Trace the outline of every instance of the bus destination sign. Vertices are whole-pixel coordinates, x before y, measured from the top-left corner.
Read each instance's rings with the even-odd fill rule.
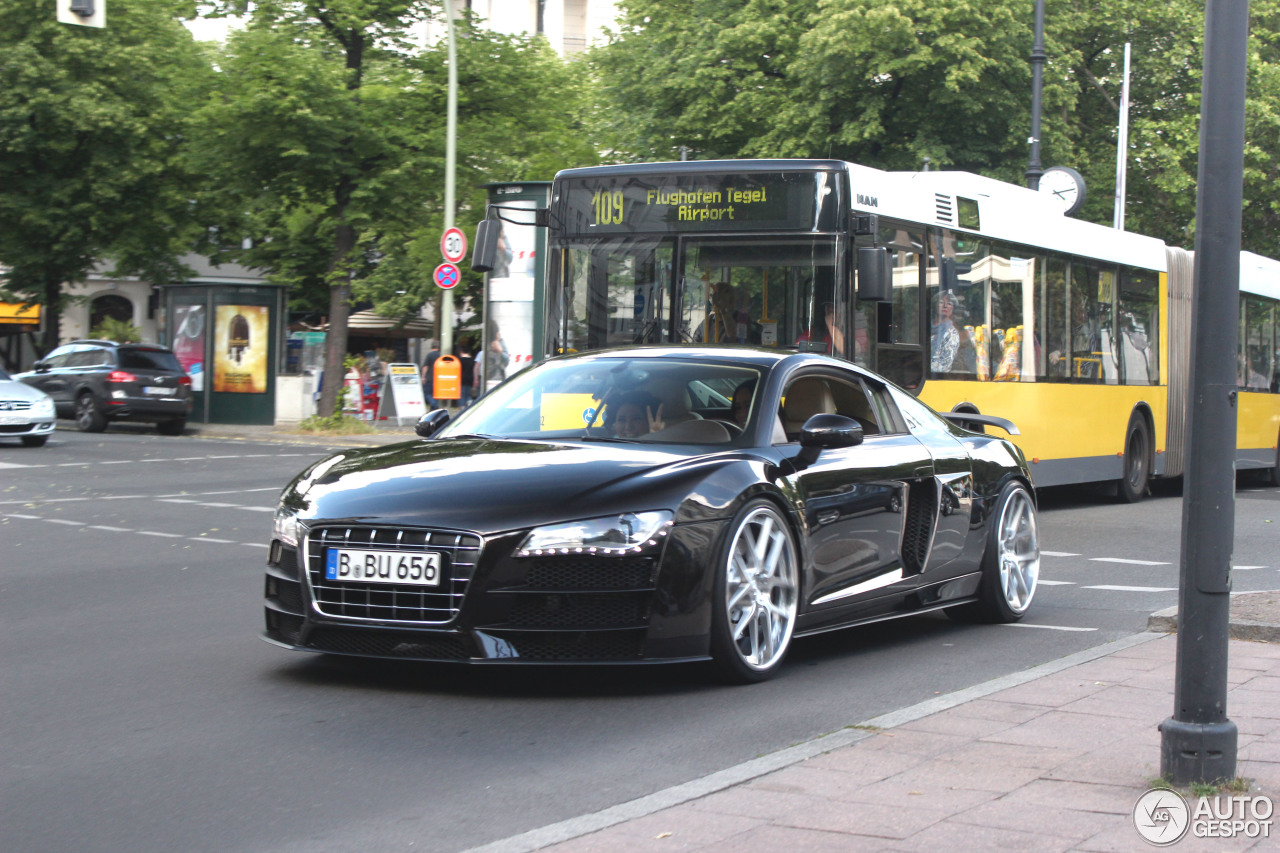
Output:
[[[793,172],[764,174],[645,175],[613,178],[609,176],[568,181],[564,199],[567,207],[566,232],[580,235],[650,232],[794,230],[811,231],[834,230],[836,217],[835,174],[823,172]]]

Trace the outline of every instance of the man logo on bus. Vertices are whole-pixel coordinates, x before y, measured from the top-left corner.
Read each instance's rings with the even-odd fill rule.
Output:
[[[878,198],[861,194],[857,194],[857,204],[866,207],[878,207]]]

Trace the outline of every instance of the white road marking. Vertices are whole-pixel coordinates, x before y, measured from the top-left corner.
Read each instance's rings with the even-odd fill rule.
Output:
[[[41,466],[32,466],[27,464],[15,463],[8,463],[0,462],[0,469],[26,468],[31,467],[43,467]]]
[[[1159,566],[1172,565],[1172,563],[1167,562],[1117,558],[1103,557],[1101,558],[1090,558],[1090,561],[1147,566]]]
[[[1088,589],[1112,591],[1139,592],[1161,592],[1176,591],[1177,588],[1161,587],[1131,586],[1108,585],[1083,586],[1082,589]]]
[[[181,534],[170,533],[166,532],[148,531],[136,531],[140,535],[168,538],[184,538]]]
[[[29,515],[14,513],[8,513],[7,517],[30,520],[41,520],[42,517],[38,516]]]
[[[1047,586],[1066,585],[1076,585],[1076,582],[1061,581],[1055,580],[1038,579],[1037,585]]]
[[[267,544],[261,543],[238,543],[245,546],[250,547],[269,549],[271,547]]]
[[[1079,553],[1047,551],[1043,550],[1040,552],[1041,556],[1062,557],[1068,557],[1081,556]]]
[[[90,529],[102,530],[112,532],[133,532],[132,529],[101,525],[89,525]]]
[[[1257,566],[1250,565],[1246,566],[1233,566],[1232,568],[1235,570],[1255,570],[1269,568],[1266,566]]]
[[[1054,625],[1033,624],[1021,622],[1013,623],[1000,623],[1009,627],[1028,628],[1062,631],[1067,632],[1093,632],[1098,630],[1097,628],[1087,627],[1053,626]]]
[[[159,502],[174,503],[181,504],[196,504],[200,503],[199,500],[182,498],[162,498],[156,500]]]
[[[187,537],[193,541],[209,542],[223,544],[235,544],[235,540],[230,540],[211,537],[198,536],[196,537]]]
[[[51,523],[73,526],[86,526],[87,523],[63,519],[49,518],[45,518],[44,521]]]

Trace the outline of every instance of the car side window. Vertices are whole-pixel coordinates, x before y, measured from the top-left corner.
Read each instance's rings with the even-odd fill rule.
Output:
[[[835,402],[835,413],[856,420],[862,428],[864,435],[874,435],[882,432],[877,415],[874,411],[864,385],[860,380],[833,380],[829,383]]]
[[[46,367],[53,369],[66,367],[70,356],[78,349],[74,347],[64,347],[56,349],[44,360]]]

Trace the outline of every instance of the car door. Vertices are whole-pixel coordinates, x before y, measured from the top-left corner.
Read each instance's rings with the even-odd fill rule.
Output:
[[[788,479],[804,512],[806,600],[811,608],[843,611],[886,594],[889,588],[917,569],[909,564],[910,544],[904,558],[904,536],[911,490],[932,476],[932,460],[922,445],[906,432],[881,424],[860,375],[832,368],[815,373],[807,372],[792,378],[785,389],[782,406],[784,428],[793,442],[805,417],[824,411],[857,419],[864,429],[864,442],[854,447],[824,449],[813,463],[799,468]],[[797,406],[798,397],[809,403]]]
[[[68,345],[54,350],[43,361],[42,366],[31,373],[27,381],[53,398],[57,407],[62,409],[70,406],[71,402],[67,373],[69,360],[84,347],[78,345]]]

